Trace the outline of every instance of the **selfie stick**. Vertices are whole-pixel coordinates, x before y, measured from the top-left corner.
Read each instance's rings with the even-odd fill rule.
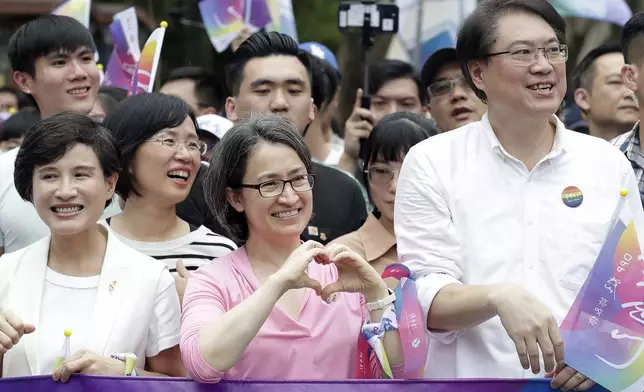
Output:
[[[367,56],[374,43],[374,35],[371,26],[371,7],[376,3],[373,1],[363,1],[362,3],[369,12],[365,12],[364,15],[362,31],[362,62],[364,66],[363,92],[361,100],[361,108],[370,109],[371,105],[371,98],[369,90],[369,67],[367,61]],[[363,158],[364,146],[366,142],[366,138],[361,138],[359,142],[360,146],[359,157]]]
[[[367,59],[368,53],[374,44],[374,35],[371,26],[371,8],[375,3],[375,1],[363,1],[364,8],[369,10],[369,12],[365,12],[363,21],[362,36],[362,62],[364,66],[363,93],[361,101],[361,108],[370,109],[371,103],[371,97],[369,93],[369,77]]]

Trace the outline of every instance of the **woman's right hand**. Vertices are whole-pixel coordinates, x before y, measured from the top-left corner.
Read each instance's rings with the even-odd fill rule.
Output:
[[[19,343],[20,340],[24,334],[29,334],[35,331],[35,326],[30,324],[26,324],[11,312],[0,312],[0,354],[4,354],[14,346]]]
[[[327,258],[323,244],[313,241],[307,241],[294,250],[282,266],[273,276],[278,279],[287,291],[292,289],[309,288],[313,289],[319,295],[322,290],[321,283],[309,277],[306,273],[308,265],[316,258],[320,263]]]

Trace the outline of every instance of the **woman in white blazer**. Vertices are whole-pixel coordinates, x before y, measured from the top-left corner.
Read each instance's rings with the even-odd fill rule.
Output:
[[[2,377],[28,376],[53,373],[53,380],[66,382],[72,373],[112,375],[183,376],[184,372],[179,350],[180,308],[173,279],[165,265],[126,246],[98,222],[105,207],[112,198],[119,171],[119,155],[115,140],[109,131],[86,116],[74,113],[62,113],[43,120],[28,132],[16,159],[14,178],[16,187],[22,198],[34,205],[40,217],[49,227],[51,235],[28,247],[0,257],[0,367]],[[65,330],[71,330],[71,336],[66,341]]]

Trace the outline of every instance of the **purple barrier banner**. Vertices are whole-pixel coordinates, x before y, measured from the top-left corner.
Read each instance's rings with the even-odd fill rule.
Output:
[[[547,379],[523,380],[500,380],[496,379],[474,380],[434,380],[430,381],[412,380],[381,380],[365,381],[361,380],[331,381],[223,381],[215,385],[199,384],[186,379],[168,378],[136,378],[75,375],[65,384],[55,382],[48,376],[0,379],[0,392],[327,392],[331,389],[335,392],[552,392]],[[597,386],[589,392],[606,392],[602,387]]]

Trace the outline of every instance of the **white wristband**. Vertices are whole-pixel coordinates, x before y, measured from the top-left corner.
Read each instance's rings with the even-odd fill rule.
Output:
[[[366,306],[369,311],[372,311],[384,309],[386,306],[394,302],[395,302],[396,298],[395,292],[389,289],[390,295],[389,295],[383,299],[374,302],[370,302],[366,303]]]

